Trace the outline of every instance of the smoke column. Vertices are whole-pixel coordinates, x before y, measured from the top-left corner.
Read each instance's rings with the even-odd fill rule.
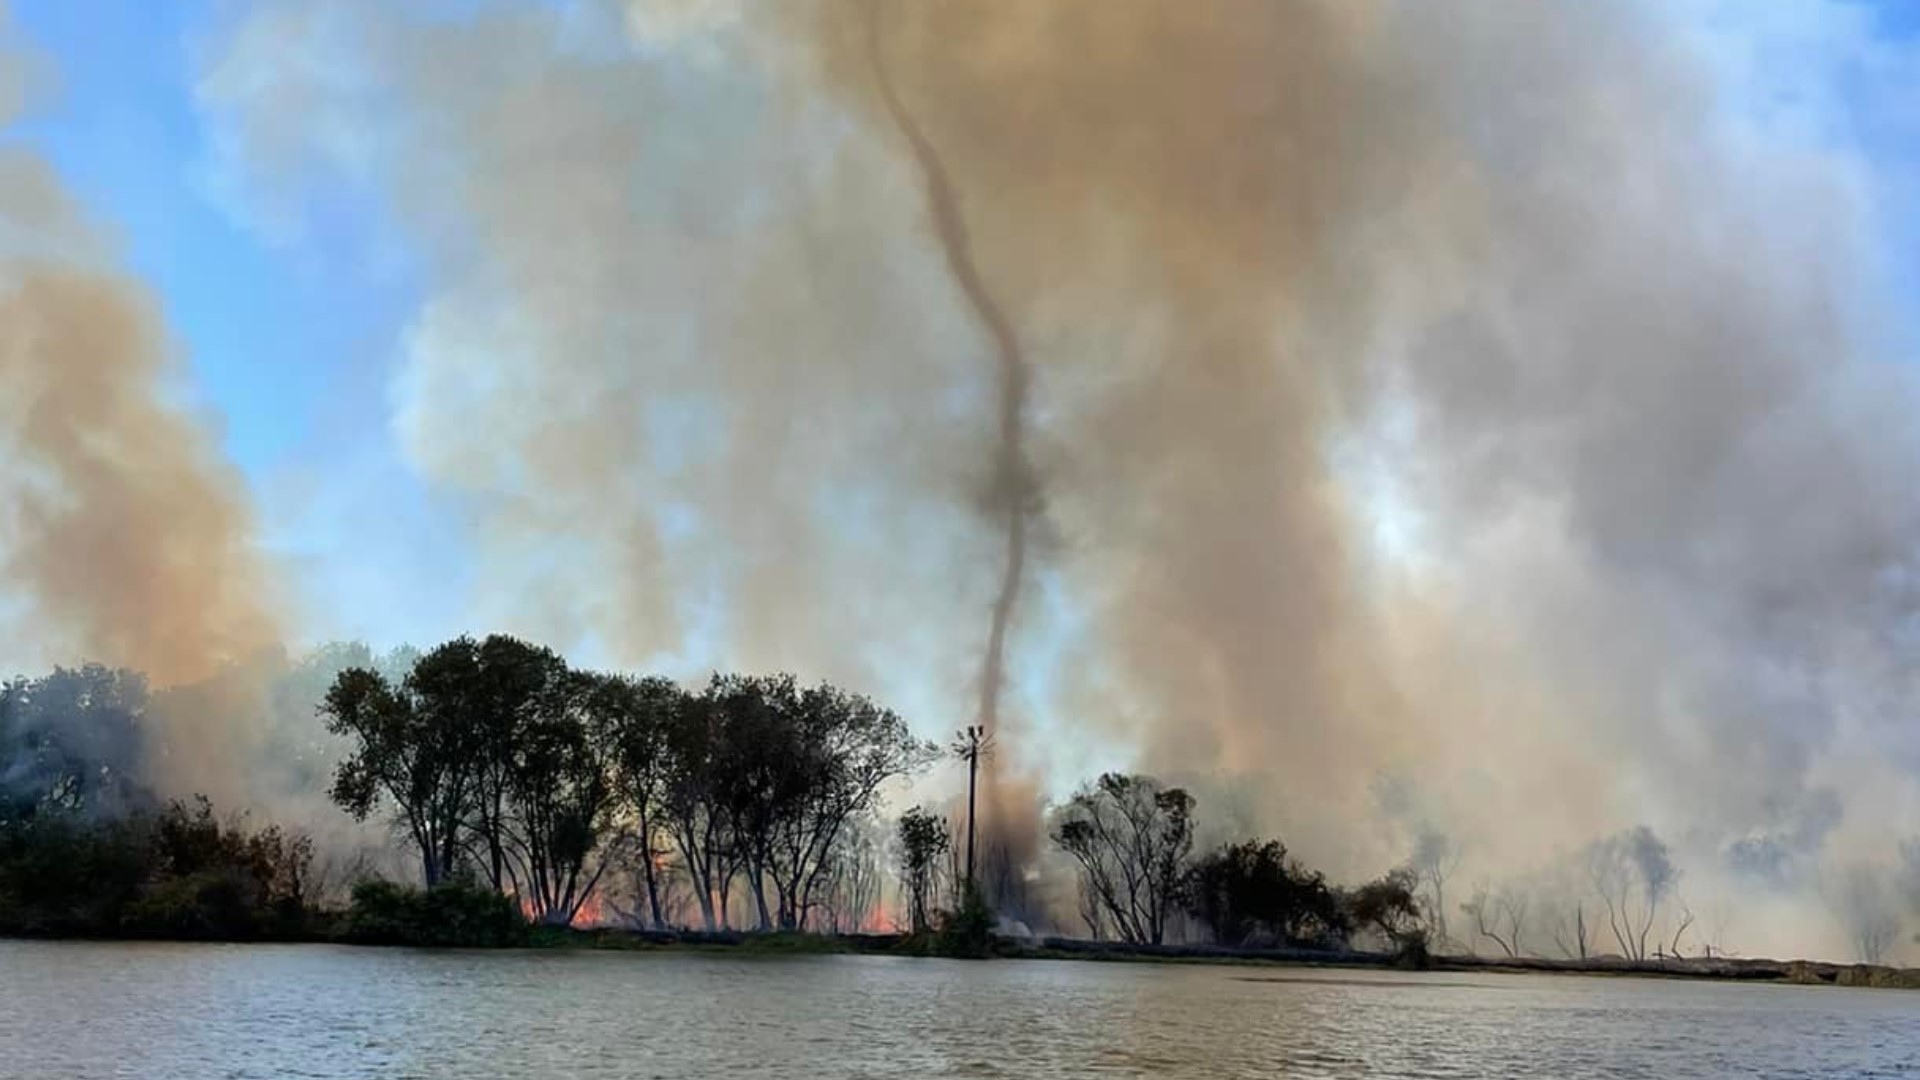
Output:
[[[13,145],[0,152],[0,505],[0,575],[6,580],[0,638],[14,647],[10,662],[96,660],[145,672],[160,687],[199,682],[277,642],[277,627],[239,478],[220,458],[206,424],[178,399],[179,373],[152,299],[119,268],[112,244],[72,201],[46,163]],[[182,790],[231,791],[248,724],[235,709],[202,707],[168,712],[158,738],[166,781]],[[0,86],[28,89],[38,69],[9,42],[0,41]],[[25,93],[0,104],[0,123],[12,123],[26,103]]]
[[[893,84],[886,63],[881,0],[870,0],[868,12],[869,45],[876,84],[885,106],[924,176],[928,206],[947,267],[992,342],[998,386],[997,436],[994,443],[988,507],[1006,521],[1004,562],[994,600],[980,678],[978,721],[991,738],[998,734],[1009,630],[1025,580],[1028,551],[1029,517],[1040,496],[1026,448],[1027,403],[1032,374],[1016,332],[992,296],[974,261],[959,198],[933,144],[916,124]],[[985,846],[990,859],[1009,860],[1019,869],[1031,862],[1038,823],[1023,816],[1011,821],[1000,797],[1001,758],[995,753],[984,762],[986,794],[983,817],[988,831]],[[1024,905],[1009,895],[993,898],[1001,910]],[[1010,884],[1010,874],[999,877]]]
[[[470,19],[416,20],[389,4],[253,5],[202,71],[216,161],[250,219],[284,225],[316,185],[366,200],[420,264],[427,294],[398,352],[394,430],[421,476],[470,504],[489,573],[475,607],[490,625],[602,647],[617,661],[786,666],[872,688],[943,728],[966,717],[951,701],[1036,701],[1053,759],[1109,761],[1124,748],[1144,767],[1252,792],[1253,820],[1338,877],[1379,871],[1429,826],[1460,838],[1464,875],[1517,873],[1641,822],[1671,841],[1685,888],[1745,897],[1742,864],[1781,865],[1782,917],[1734,931],[1743,951],[1826,948],[1800,899],[1822,859],[1894,857],[1899,822],[1919,810],[1920,743],[1899,719],[1914,689],[1916,391],[1886,289],[1882,179],[1846,137],[1798,129],[1761,109],[1784,65],[1741,61],[1691,5],[1194,0],[936,0],[888,5],[879,86],[872,10],[863,0],[483,6]],[[1804,39],[1860,47],[1849,5],[1806,3]],[[973,670],[984,565],[1003,583],[983,671]],[[1022,563],[1045,491],[1046,559]]]

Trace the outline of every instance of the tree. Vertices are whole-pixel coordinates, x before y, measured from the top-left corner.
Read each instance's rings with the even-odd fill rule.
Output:
[[[667,924],[663,901],[662,860],[667,853],[663,847],[662,803],[668,762],[667,739],[687,699],[686,692],[669,680],[658,678],[636,679],[609,675],[596,678],[585,706],[597,714],[596,726],[610,743],[615,792],[630,826],[650,926],[663,930]]]
[[[831,854],[825,887],[828,930],[833,933],[859,933],[869,929],[881,898],[883,868],[880,864],[878,846],[874,833],[877,827],[870,818],[862,818],[843,830]]]
[[[1522,935],[1530,901],[1526,893],[1507,887],[1491,893],[1489,885],[1482,881],[1460,910],[1469,917],[1475,934],[1493,941],[1509,957],[1521,956],[1524,946]]]
[[[778,897],[780,926],[788,930],[804,928],[841,836],[850,822],[876,807],[882,785],[918,770],[938,756],[934,745],[915,739],[902,718],[863,696],[823,684],[802,692],[792,717],[798,725],[798,774],[772,821],[763,867],[772,877]]]
[[[668,717],[661,749],[663,756],[659,805],[665,826],[681,854],[681,867],[707,930],[712,932],[725,917],[724,887],[733,870],[730,847],[732,843],[731,824],[721,785],[729,765],[729,747],[724,714],[716,705],[714,692],[688,696]]]
[[[507,832],[523,902],[534,921],[569,926],[601,877],[606,862],[590,867],[610,814],[614,798],[611,755],[614,745],[604,725],[609,719],[595,696],[603,677],[580,672],[543,691],[541,704],[531,707],[517,734],[507,774],[510,816]]]
[[[557,652],[497,633],[477,642],[466,636],[445,644],[417,662],[415,669],[424,684],[435,688],[434,701],[469,726],[477,742],[474,813],[469,825],[490,883],[497,891],[524,895],[531,884],[520,880],[526,857],[524,827],[519,860],[511,850],[513,818],[526,816],[513,800],[537,796],[540,779],[519,775],[527,768],[550,768],[556,765],[545,757],[531,762],[525,757],[528,741],[539,738],[549,752],[568,698],[569,668]]]
[[[1352,928],[1373,931],[1396,951],[1424,949],[1425,931],[1421,924],[1422,913],[1417,893],[1421,884],[1420,875],[1409,866],[1391,871],[1381,878],[1363,885],[1343,897],[1346,916]]]
[[[1567,903],[1553,905],[1547,925],[1548,934],[1564,958],[1585,960],[1592,954],[1594,927],[1588,916],[1584,899],[1576,898]]]
[[[1091,894],[1122,940],[1135,944],[1162,944],[1167,920],[1177,900],[1192,843],[1194,799],[1181,788],[1166,788],[1149,776],[1108,773],[1075,794],[1055,815],[1051,839],[1079,863],[1081,888]]]
[[[917,806],[903,813],[897,824],[897,861],[907,899],[910,929],[916,934],[926,933],[932,927],[931,904],[942,856],[951,848],[951,837],[944,817],[924,806]]]
[[[1261,842],[1251,840],[1223,847],[1197,860],[1188,872],[1182,893],[1186,909],[1211,932],[1217,943],[1240,947],[1260,937],[1296,945],[1319,945],[1344,935],[1345,926],[1334,895],[1319,872],[1310,872],[1289,857],[1285,846],[1278,839]]]
[[[1589,874],[1608,916],[1608,926],[1623,956],[1634,961],[1648,958],[1648,937],[1664,903],[1673,895],[1679,878],[1666,845],[1644,824],[1596,842],[1588,851]]]
[[[1901,929],[1901,900],[1888,875],[1873,865],[1861,863],[1849,866],[1845,869],[1831,897],[1858,961],[1876,965],[1884,960],[1888,951],[1899,938]]]
[[[726,866],[721,891],[742,870],[754,908],[758,930],[773,930],[776,919],[768,899],[776,831],[796,814],[820,762],[802,734],[798,684],[788,675],[760,677],[716,674],[702,696],[714,734],[712,769],[706,778],[721,825],[721,856]]]
[[[1443,950],[1453,944],[1446,917],[1446,883],[1459,864],[1462,854],[1458,845],[1444,832],[1430,826],[1422,829],[1417,837],[1408,865],[1417,876],[1420,891],[1424,892],[1423,906],[1430,920],[1435,948]]]
[[[742,871],[761,929],[804,929],[830,868],[835,844],[846,823],[873,808],[884,783],[921,767],[935,755],[931,746],[913,738],[902,718],[865,698],[825,684],[803,689],[790,674],[758,677],[714,676],[696,704],[697,718],[682,725],[669,792],[676,837],[698,883],[704,875],[723,910],[726,887]]]
[[[337,677],[320,708],[330,732],[350,739],[350,754],[338,764],[329,796],[357,819],[363,820],[388,801],[421,859],[424,882],[431,887],[453,877],[462,852],[463,832],[476,804],[479,736],[445,698],[461,692],[434,667],[422,670],[434,654],[428,654],[398,687],[366,668],[349,668]]]
[[[151,798],[137,777],[145,749],[144,723],[149,698],[145,678],[137,674],[90,664],[76,669],[58,668],[40,679],[18,679],[0,686],[0,821],[26,819],[46,812],[90,817],[117,816],[147,803]]]

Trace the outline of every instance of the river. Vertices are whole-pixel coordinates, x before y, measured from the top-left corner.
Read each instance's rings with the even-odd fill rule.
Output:
[[[1692,1077],[1912,1075],[1920,1059],[1920,993],[1568,976],[1420,975],[1216,966],[1027,961],[969,962],[840,956],[758,956],[672,952],[446,952],[338,947],[0,942],[0,1076],[27,1078],[137,1078],[398,1077],[525,1080],[576,1078],[1051,1077]]]

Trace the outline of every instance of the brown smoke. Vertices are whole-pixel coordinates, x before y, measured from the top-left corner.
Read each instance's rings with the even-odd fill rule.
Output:
[[[1372,296],[1340,287],[1355,270],[1358,232],[1405,193],[1398,186],[1422,165],[1424,136],[1367,70],[1368,20],[1354,7],[1307,4],[897,4],[889,38],[927,140],[939,142],[954,189],[975,194],[972,222],[978,261],[1043,348],[1054,402],[1045,437],[1056,449],[1047,482],[1103,638],[1101,674],[1126,673],[1123,699],[1140,719],[1148,758],[1164,768],[1289,759],[1288,774],[1348,785],[1368,763],[1339,760],[1348,747],[1365,745],[1356,652],[1349,540],[1323,453],[1329,427],[1361,373]],[[857,104],[872,100],[839,27],[852,7],[823,7],[821,72]],[[1086,342],[1067,336],[1076,327],[1097,328]]]
[[[68,198],[46,164],[14,148],[0,160],[0,452],[0,577],[4,577],[11,639],[43,660],[68,663],[87,658],[141,670],[160,686],[198,682],[278,640],[239,479],[219,458],[204,421],[174,399],[178,373],[159,317],[148,295],[115,266],[111,247]],[[236,710],[201,708],[175,716],[162,738],[173,780],[207,789],[232,778],[224,766],[242,731]],[[0,83],[22,63],[12,54],[0,58]]]
[[[633,663],[698,640],[739,666],[785,665],[919,694],[957,722],[965,710],[1048,713],[1061,745],[1125,742],[1156,770],[1236,777],[1302,854],[1340,874],[1373,871],[1397,853],[1385,827],[1450,829],[1483,866],[1519,865],[1649,819],[1705,868],[1736,836],[1787,837],[1811,851],[1834,829],[1886,844],[1873,806],[1827,815],[1828,790],[1859,761],[1879,761],[1874,790],[1910,788],[1920,745],[1891,721],[1905,692],[1917,509],[1904,486],[1920,455],[1899,418],[1916,399],[1910,377],[1884,364],[1872,197],[1848,152],[1757,133],[1719,93],[1714,61],[1666,5],[1423,4],[1359,0],[930,0],[885,4],[878,37],[867,0],[675,4],[603,2],[428,23],[372,3],[260,5],[209,67],[203,91],[230,166],[273,202],[326,175],[373,193],[418,248],[432,292],[408,340],[397,427],[424,475],[469,497],[495,558],[490,605],[543,637],[593,641]],[[1072,631],[1045,680],[1022,671],[1034,643]],[[1073,613],[1062,626],[1033,601],[1043,584]],[[989,614],[986,678],[978,672],[980,612]]]
[[[976,264],[960,198],[934,144],[919,127],[894,85],[887,65],[883,14],[888,8],[881,0],[869,0],[866,13],[869,52],[877,89],[896,128],[908,144],[924,178],[929,212],[949,271],[992,342],[998,388],[996,429],[986,508],[1004,521],[1005,546],[999,584],[993,600],[980,676],[978,722],[990,739],[998,735],[1010,629],[1026,581],[1031,517],[1041,496],[1026,447],[1031,371],[1016,332],[993,297]],[[1024,915],[1019,874],[1034,861],[1038,815],[1012,810],[1017,798],[1003,798],[999,754],[985,760],[983,821],[988,862],[998,871],[983,878],[997,883],[988,893],[998,909]]]

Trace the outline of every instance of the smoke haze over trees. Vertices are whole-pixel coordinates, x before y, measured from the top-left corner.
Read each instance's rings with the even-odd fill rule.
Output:
[[[649,921],[745,887],[756,923],[804,923],[823,893],[866,895],[839,859],[887,761],[849,765],[836,788],[792,790],[793,744],[874,721],[850,701],[806,698],[814,680],[873,689],[934,735],[994,715],[1001,748],[979,869],[1002,910],[1024,920],[1073,917],[1040,812],[1086,774],[1143,769],[1215,806],[1214,789],[1250,792],[1245,837],[1285,833],[1290,856],[1348,882],[1406,863],[1439,947],[1656,953],[1687,916],[1739,902],[1737,939],[1767,951],[1884,952],[1889,907],[1908,914],[1900,845],[1917,831],[1913,578],[1920,531],[1909,318],[1894,303],[1892,195],[1850,126],[1806,119],[1864,35],[1859,8],[1816,0],[1779,5],[1795,64],[1774,63],[1766,26],[1730,28],[1712,4],[1207,0],[1196,5],[1062,0],[592,0],[422,8],[370,0],[266,0],[233,8],[192,52],[210,176],[237,220],[283,251],[321,248],[321,208],[351,206],[408,274],[384,417],[410,475],[472,525],[471,617],[621,671],[794,671],[808,683],[580,684],[540,656],[490,686],[501,731],[468,731],[410,661],[297,657],[309,635],[217,429],[196,407],[160,307],[102,224],[23,143],[0,152],[0,642],[23,670],[62,672],[9,690],[0,795],[27,803],[192,796],[317,826],[342,737],[361,741],[341,795],[418,805],[422,872],[435,879],[469,858],[491,884],[575,907],[611,844]],[[36,60],[0,39],[0,124],[33,106]],[[342,668],[360,669],[335,703],[339,737],[311,724],[311,706]],[[492,671],[480,657],[445,655],[450,674]]]

